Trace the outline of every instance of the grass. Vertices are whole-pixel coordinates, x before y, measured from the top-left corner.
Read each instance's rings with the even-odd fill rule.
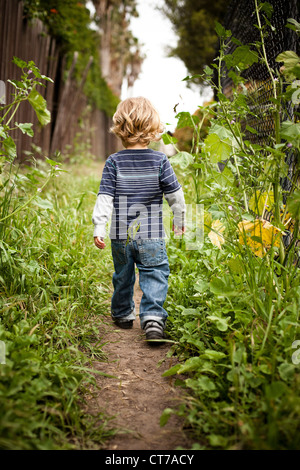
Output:
[[[178,356],[180,363],[167,371],[165,375],[185,376],[185,380],[177,379],[176,383],[186,390],[186,400],[173,412],[183,417],[195,440],[195,449],[242,449],[279,450],[299,448],[299,430],[300,402],[298,393],[300,380],[299,365],[292,361],[293,343],[299,336],[299,272],[294,279],[289,292],[284,291],[280,277],[274,276],[276,284],[268,287],[270,279],[265,271],[266,280],[259,276],[259,271],[263,270],[261,260],[252,260],[258,285],[249,288],[244,275],[229,271],[230,254],[228,249],[214,247],[206,236],[202,250],[185,252],[173,242],[168,247],[171,270],[169,293],[166,305],[169,314],[168,327],[169,336],[174,342],[173,353]],[[253,307],[254,301],[262,307],[258,313]],[[166,417],[171,416],[168,408]]]
[[[28,207],[2,224],[0,288],[0,339],[6,345],[6,364],[0,364],[0,448],[5,449],[98,449],[115,432],[108,429],[106,415],[86,415],[84,405],[87,394],[95,391],[95,371],[92,366],[93,360],[105,360],[99,327],[108,314],[111,285],[112,260],[108,249],[100,253],[93,245],[91,216],[100,179],[101,164],[69,165],[66,173],[60,172]],[[179,363],[164,375],[178,375],[177,385],[185,388],[186,398],[177,409],[167,409],[160,422],[165,423],[173,412],[182,416],[194,437],[194,449],[299,449],[299,365],[292,363],[293,345],[299,331],[299,271],[295,272],[287,287],[275,265],[267,265],[244,246],[238,254],[229,243],[224,243],[221,249],[213,245],[206,233],[202,250],[186,251],[182,240],[170,239],[167,246],[171,269],[170,284],[166,307],[169,313],[168,328],[169,337],[175,343],[170,352],[178,357]],[[37,169],[24,170],[18,181],[17,192],[10,200],[11,209],[23,203],[46,178],[42,163]],[[213,218],[219,216],[215,209],[211,211]]]
[[[84,398],[96,386],[92,361],[105,359],[102,349],[103,340],[99,334],[99,326],[107,313],[107,302],[110,292],[111,260],[108,252],[101,253],[93,246],[91,215],[99,182],[101,165],[92,164],[86,171],[86,166],[79,169],[74,166],[69,168],[67,173],[60,172],[28,207],[3,223],[1,227],[3,236],[0,246],[0,338],[6,345],[6,364],[0,364],[0,448],[5,449],[81,449],[98,448],[113,431],[106,431],[106,417],[102,414],[95,417],[86,415],[84,411]],[[25,200],[36,191],[36,186],[45,176],[43,165],[38,168],[24,171],[10,202],[11,208]],[[10,191],[6,185],[6,194]]]

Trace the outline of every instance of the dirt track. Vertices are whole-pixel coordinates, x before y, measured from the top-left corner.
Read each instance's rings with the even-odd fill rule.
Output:
[[[159,423],[160,417],[165,408],[171,408],[178,402],[180,389],[174,387],[174,377],[162,377],[163,372],[175,364],[175,358],[165,358],[171,343],[158,346],[150,346],[145,340],[137,315],[133,330],[123,330],[116,327],[108,315],[106,323],[101,324],[101,336],[106,343],[103,349],[108,358],[107,362],[99,362],[94,364],[96,369],[118,378],[97,377],[97,383],[101,388],[99,395],[89,401],[89,412],[103,411],[114,417],[110,422],[111,428],[118,428],[119,432],[105,444],[104,450],[174,450],[179,447],[185,449],[191,448],[192,443],[183,431],[180,419],[176,416],[172,415],[167,424],[162,428]],[[137,314],[142,293],[136,283],[135,290],[135,301]]]

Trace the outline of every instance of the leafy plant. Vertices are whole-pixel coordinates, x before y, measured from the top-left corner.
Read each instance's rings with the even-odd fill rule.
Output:
[[[92,245],[85,241],[90,238],[90,218],[88,214],[92,211],[98,179],[91,177],[83,177],[81,169],[76,175],[74,167],[68,172],[60,172],[30,204],[12,216],[10,227],[0,245],[0,340],[6,344],[6,363],[0,365],[0,448],[5,449],[98,449],[114,431],[107,429],[107,419],[102,413],[92,416],[86,412],[85,399],[97,390],[95,377],[102,374],[93,368],[93,361],[106,360],[102,348],[104,340],[99,334],[98,319],[106,320],[107,298],[110,294],[110,283],[111,259],[102,256],[102,277],[99,281],[99,262]],[[29,179],[24,181],[27,194],[35,193],[35,188]],[[44,172],[45,162],[35,172]]]
[[[92,367],[92,359],[103,360],[102,340],[93,322],[94,316],[104,312],[109,289],[104,276],[101,285],[98,281],[98,263],[88,244],[82,242],[89,237],[90,221],[86,214],[92,210],[95,194],[90,194],[85,188],[97,183],[87,182],[81,176],[79,181],[61,168],[61,164],[49,158],[20,167],[16,165],[16,147],[10,133],[15,127],[33,137],[32,123],[13,123],[18,107],[27,99],[33,107],[43,125],[50,120],[45,101],[35,88],[48,78],[42,76],[32,61],[27,63],[15,57],[14,61],[22,70],[21,80],[12,82],[16,90],[13,101],[5,107],[1,123],[1,176],[0,229],[1,233],[0,250],[0,339],[5,345],[5,360],[0,363],[0,448],[5,449],[63,449],[96,448],[114,431],[107,431],[106,425],[107,419],[101,413],[94,417],[84,412],[84,399],[95,387],[95,371]],[[90,196],[88,208],[83,210]],[[107,261],[107,271],[112,267]]]
[[[19,107],[24,101],[28,101],[35,111],[41,125],[47,125],[51,119],[50,113],[47,109],[47,104],[45,100],[35,87],[40,86],[45,86],[43,81],[53,81],[48,77],[42,75],[36,66],[33,61],[26,62],[14,56],[13,63],[21,69],[21,76],[20,80],[8,80],[13,86],[15,91],[12,102],[7,105],[0,107],[2,114],[0,118],[0,161],[1,193],[2,199],[0,205],[0,230],[4,240],[4,231],[8,227],[7,223],[14,214],[24,209],[37,195],[47,184],[49,181],[59,169],[59,165],[54,161],[47,159],[51,169],[46,177],[40,173],[41,180],[35,179],[36,185],[36,191],[31,197],[24,201],[22,190],[22,180],[26,176],[20,177],[18,170],[15,166],[15,161],[17,157],[17,150],[16,145],[11,135],[12,130],[17,129],[31,137],[35,136],[32,127],[32,123],[23,123],[13,122],[15,116]],[[20,192],[18,201],[13,196],[16,191]],[[33,181],[33,175],[27,177]],[[41,187],[37,187],[38,182]]]
[[[299,129],[297,109],[294,108],[295,122],[288,120],[280,122],[280,117],[285,115],[285,108],[297,86],[294,82],[297,62],[287,63],[286,71],[277,73],[269,66],[265,45],[266,29],[271,26],[271,10],[268,3],[255,2],[256,27],[260,33],[260,41],[250,46],[242,44],[218,23],[215,28],[221,44],[219,55],[215,63],[206,69],[202,79],[213,86],[219,101],[200,108],[203,116],[213,115],[207,137],[201,138],[201,121],[189,125],[194,131],[194,144],[191,152],[177,153],[171,160],[180,178],[188,204],[204,204],[204,242],[199,250],[185,250],[185,240],[170,240],[168,251],[172,271],[167,307],[169,315],[168,335],[174,342],[173,351],[179,358],[180,362],[164,374],[178,376],[177,383],[186,389],[187,397],[184,403],[176,409],[166,409],[160,423],[165,424],[172,412],[182,416],[195,437],[194,448],[257,449],[295,449],[299,447],[299,402],[297,389],[299,385],[299,370],[292,360],[292,345],[299,335],[299,275],[297,242],[299,221],[298,160],[290,177],[291,189],[288,195],[280,183],[288,173],[286,154],[292,148],[295,152],[299,151],[298,133]],[[248,117],[263,118],[255,115],[251,104],[253,88],[246,86],[241,72],[256,62],[263,63],[269,72],[272,96],[267,110],[274,124],[274,132],[265,146],[250,142],[246,137],[246,131],[255,134],[256,130],[246,122]],[[234,79],[234,86],[230,98],[223,93],[220,79],[225,67]],[[292,242],[285,244],[282,237],[292,228]],[[229,41],[233,41],[236,47],[232,54],[227,54]],[[288,60],[289,55],[281,54],[278,61]],[[262,26],[261,15],[269,20]],[[215,70],[218,77],[218,81],[212,79]]]

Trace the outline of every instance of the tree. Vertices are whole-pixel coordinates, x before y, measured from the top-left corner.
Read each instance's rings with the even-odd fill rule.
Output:
[[[180,58],[185,64],[189,72],[193,75],[202,73],[205,66],[210,64],[214,59],[218,45],[217,35],[214,30],[215,26],[215,21],[222,23],[224,18],[229,0],[165,0],[165,6],[160,10],[166,15],[173,25],[174,30],[178,37],[178,42],[176,47],[170,51],[170,55]]]
[[[127,79],[128,85],[131,86],[139,75],[143,59],[140,50],[138,40],[135,38],[130,30],[130,18],[138,16],[136,5],[136,0],[93,0],[96,11],[96,22],[98,23],[101,38],[100,55],[102,75],[105,79],[110,87],[117,96],[120,96],[123,79]]]

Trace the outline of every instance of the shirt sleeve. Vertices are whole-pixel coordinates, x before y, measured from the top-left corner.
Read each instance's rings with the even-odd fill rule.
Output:
[[[165,156],[162,162],[160,170],[160,175],[159,179],[160,181],[160,185],[164,194],[169,194],[173,192],[178,191],[181,187],[181,186],[178,181],[174,171],[167,157]]]
[[[174,217],[173,222],[175,226],[180,227],[180,228],[185,227],[186,223],[185,217],[186,213],[186,209],[185,200],[182,188],[172,193],[169,193],[165,195],[165,199],[166,199],[173,213]]]
[[[113,198],[110,196],[105,194],[101,194],[97,196],[96,204],[94,208],[92,217],[92,221],[94,225],[94,237],[104,238],[106,234],[106,226],[111,216],[113,209]]]
[[[114,197],[115,193],[116,181],[116,168],[114,164],[110,158],[106,161],[103,171],[99,190],[98,195],[103,194],[105,194]]]

